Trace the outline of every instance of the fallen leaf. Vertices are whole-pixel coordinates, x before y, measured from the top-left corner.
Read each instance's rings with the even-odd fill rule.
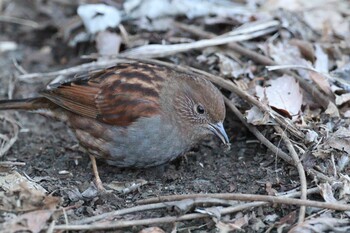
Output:
[[[78,7],[77,12],[83,21],[85,27],[89,33],[94,34],[100,31],[103,31],[110,27],[110,28],[114,28],[118,26],[121,20],[121,12],[115,8],[114,7],[103,4],[86,4]]]
[[[329,203],[336,203],[337,201],[334,196],[331,185],[327,183],[323,183],[319,185],[318,185],[320,189],[320,193],[325,201]]]
[[[348,219],[342,219],[326,217],[318,217],[320,218],[316,218],[309,220],[308,220],[292,228],[289,232],[290,233],[306,233],[325,232],[349,232],[350,230],[350,225],[349,227],[350,220]]]
[[[266,98],[270,106],[275,108],[279,110],[286,111],[290,116],[290,118],[296,119],[300,111],[302,103],[302,98],[303,98],[298,82],[294,78],[290,76],[285,75],[277,79],[268,82],[269,86],[264,88],[259,86],[256,87],[256,93],[260,100]]]
[[[336,96],[336,101],[335,99],[336,105],[338,105],[339,106],[349,101],[350,99],[350,93],[345,93],[347,94],[337,95]]]
[[[17,217],[6,222],[1,226],[0,224],[0,229],[2,233],[24,232],[38,233],[42,230],[47,226],[47,222],[51,217],[54,212],[54,210],[38,210],[30,212],[17,216]]]
[[[327,145],[335,149],[346,152],[346,153],[350,154],[350,131],[349,129],[344,127],[340,127],[338,130],[331,135],[330,136],[326,142],[326,146]]]
[[[149,228],[145,228],[138,232],[141,233],[164,233],[166,232],[161,229],[162,228],[156,227],[147,227]]]

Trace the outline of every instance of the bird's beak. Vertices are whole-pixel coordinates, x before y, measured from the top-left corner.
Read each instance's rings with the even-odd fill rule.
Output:
[[[220,139],[225,145],[229,144],[229,140],[224,128],[222,122],[219,122],[214,124],[210,123],[209,126],[210,131],[212,131],[216,136],[220,138]]]

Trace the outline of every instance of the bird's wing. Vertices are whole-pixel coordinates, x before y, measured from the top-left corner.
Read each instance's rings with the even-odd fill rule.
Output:
[[[80,76],[68,82],[56,85],[49,89],[42,92],[44,96],[59,106],[67,110],[86,117],[94,118],[104,123],[121,126],[128,126],[141,117],[150,117],[160,113],[160,101],[159,97],[161,88],[164,80],[159,73],[155,71],[159,67],[155,65],[143,63],[122,63],[108,69],[97,71]]]

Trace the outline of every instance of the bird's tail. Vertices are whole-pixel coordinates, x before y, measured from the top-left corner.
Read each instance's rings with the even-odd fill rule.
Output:
[[[36,97],[38,98],[17,99],[11,100],[0,100],[0,111],[3,110],[37,110],[41,109],[50,108],[51,104],[50,101],[45,98],[41,97]]]

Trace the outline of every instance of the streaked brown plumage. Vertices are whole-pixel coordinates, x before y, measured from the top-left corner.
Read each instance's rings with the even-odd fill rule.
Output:
[[[225,108],[223,98],[216,87],[200,76],[171,69],[165,66],[141,62],[133,62],[129,63],[122,63],[107,69],[87,73],[64,83],[53,85],[40,93],[43,97],[21,100],[0,100],[0,110],[11,109],[36,110],[43,109],[50,111],[57,118],[66,122],[75,133],[80,144],[93,156],[107,160],[110,164],[121,167],[148,167],[162,164],[172,160],[187,150],[193,145],[209,134],[216,134],[224,143],[228,143],[227,136],[222,125],[225,115]]]

